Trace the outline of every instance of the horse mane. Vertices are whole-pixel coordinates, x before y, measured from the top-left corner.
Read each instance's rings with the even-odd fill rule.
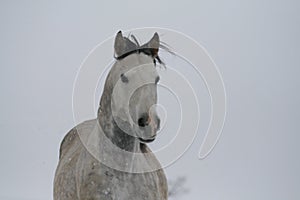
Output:
[[[162,61],[163,60],[159,57],[158,52],[160,48],[161,49],[173,55],[175,55],[175,54],[167,44],[163,42],[160,42],[159,47],[159,49],[153,48],[147,46],[147,43],[143,45],[140,45],[135,35],[131,34],[130,33],[128,37],[124,37],[126,42],[126,46],[128,47],[126,52],[119,56],[115,57],[115,59],[120,60],[132,54],[137,53],[143,53],[147,55],[152,56],[154,64],[156,67],[156,62],[165,67],[166,67],[165,63]]]

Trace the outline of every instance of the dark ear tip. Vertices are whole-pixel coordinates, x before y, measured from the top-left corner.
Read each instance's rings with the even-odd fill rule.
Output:
[[[117,36],[122,36],[122,31],[120,29],[117,33]]]
[[[159,42],[160,40],[159,36],[157,32],[155,32],[152,38],[153,39]]]

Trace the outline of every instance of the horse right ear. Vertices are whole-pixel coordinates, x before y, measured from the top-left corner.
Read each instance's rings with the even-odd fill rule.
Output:
[[[124,47],[125,43],[124,38],[121,31],[119,31],[116,36],[115,39],[114,47],[115,55],[118,56],[122,55],[124,51],[125,45]]]
[[[150,48],[157,49],[157,50],[159,49],[160,41],[159,36],[157,32],[155,32],[155,33],[148,43],[146,45]]]

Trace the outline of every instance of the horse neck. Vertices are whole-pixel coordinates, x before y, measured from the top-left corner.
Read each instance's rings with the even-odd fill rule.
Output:
[[[100,105],[100,106],[98,110],[98,115],[97,117],[100,125],[106,137],[110,139],[111,142],[120,148],[127,151],[132,152],[140,152],[140,145],[137,139],[121,130],[113,118],[111,108],[111,93],[112,93],[109,88],[110,87],[105,87],[101,98]]]

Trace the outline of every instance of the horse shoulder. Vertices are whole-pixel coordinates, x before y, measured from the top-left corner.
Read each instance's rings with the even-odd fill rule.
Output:
[[[79,132],[84,134],[89,132],[84,129],[89,130],[89,120],[75,127],[68,132],[62,141],[60,147],[59,158],[59,162],[55,173],[54,184],[54,199],[64,199],[69,200],[74,199],[73,200],[77,199],[78,193],[77,189],[78,183],[78,160],[80,160],[80,157],[85,149],[83,145],[79,136]]]
[[[79,148],[83,147],[81,140],[81,138],[82,138],[89,134],[92,129],[95,125],[96,124],[96,120],[94,119],[92,120],[90,120],[83,122],[70,130],[63,139],[60,146],[59,158],[61,159],[64,155],[69,154],[70,154],[70,150],[72,153],[72,149],[74,151]],[[80,137],[79,135],[80,133]]]

